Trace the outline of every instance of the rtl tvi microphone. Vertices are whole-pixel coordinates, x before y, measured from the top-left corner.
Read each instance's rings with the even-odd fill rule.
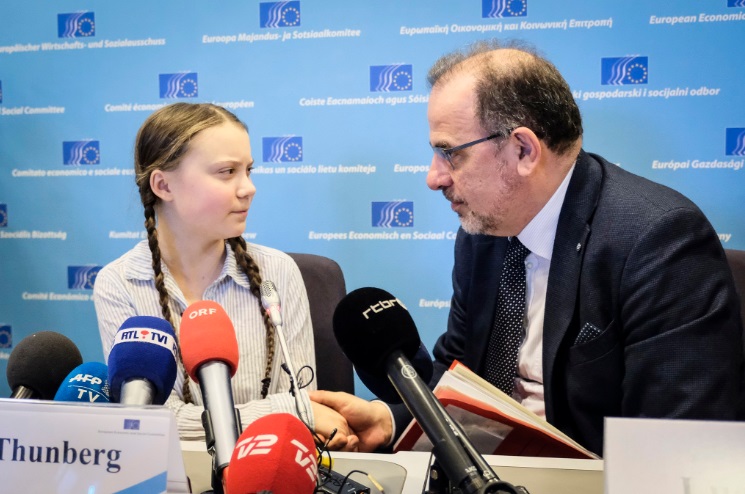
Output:
[[[177,347],[176,338],[171,324],[164,319],[150,316],[133,316],[126,320],[115,335],[115,339],[108,358],[108,373],[112,401],[128,405],[163,405],[171,393],[175,382],[177,369]]]
[[[11,353],[7,363],[6,372],[8,383],[12,391],[11,398],[26,399],[40,399],[49,400],[53,399],[58,389],[67,375],[76,367],[82,364],[82,357],[78,348],[70,339],[63,335],[52,331],[39,331],[28,336],[21,340]]]
[[[55,401],[77,402],[88,403],[110,403],[109,391],[108,368],[105,364],[98,362],[88,362],[78,366],[69,373],[58,390],[54,398]]]
[[[338,343],[359,372],[373,379],[377,385],[387,376],[398,394],[434,446],[433,452],[443,471],[455,488],[465,493],[501,493],[518,494],[526,491],[500,480],[488,464],[475,449],[456,422],[451,418],[411,364],[411,360],[420,352],[421,343],[414,321],[403,303],[387,291],[368,287],[352,291],[338,304],[333,317],[333,327]]]
[[[181,354],[186,372],[200,387],[205,409],[202,416],[203,425],[205,429],[207,448],[213,456],[213,489],[220,490],[222,483],[222,471],[229,465],[231,456],[240,432],[241,423],[238,411],[235,407],[231,385],[231,378],[236,372],[239,361],[238,343],[233,325],[224,309],[217,302],[204,300],[192,304],[184,311],[180,328]]]

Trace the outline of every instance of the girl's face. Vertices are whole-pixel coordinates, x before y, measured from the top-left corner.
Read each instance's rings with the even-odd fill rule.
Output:
[[[256,189],[250,177],[253,161],[248,133],[238,124],[228,122],[200,131],[191,141],[188,149],[176,170],[162,172],[163,180],[159,186],[165,188],[165,193],[159,195],[168,211],[169,220],[175,221],[182,232],[201,240],[221,240],[239,236],[244,232],[248,210]]]

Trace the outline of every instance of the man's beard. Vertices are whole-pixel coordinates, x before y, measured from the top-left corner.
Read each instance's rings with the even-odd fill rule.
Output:
[[[468,207],[468,203],[463,198],[455,196],[449,188],[442,191],[445,198],[451,202],[459,202],[465,205],[467,210],[465,214],[457,213],[464,231],[470,234],[476,234],[499,235],[499,231],[503,229],[508,212],[504,205],[509,203],[514,200],[521,182],[520,177],[516,175],[512,176],[508,176],[505,172],[505,162],[500,162],[500,176],[499,189],[494,191],[501,196],[499,203],[493,205],[489,214],[474,211]]]

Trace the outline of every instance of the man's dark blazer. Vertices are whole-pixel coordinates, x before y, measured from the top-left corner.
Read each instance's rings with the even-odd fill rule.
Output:
[[[604,417],[656,417],[710,419],[736,419],[743,379],[743,346],[739,302],[721,243],[707,219],[693,203],[675,191],[632,174],[598,156],[580,152],[559,217],[548,280],[543,341],[543,367],[546,419],[589,449],[602,455]],[[488,337],[494,324],[498,289],[507,238],[467,234],[460,230],[456,238],[452,303],[446,332],[436,342],[434,384],[455,358],[479,374],[483,374]],[[581,329],[588,324],[600,331],[593,339],[575,344]],[[405,426],[405,415],[395,410],[397,433]]]

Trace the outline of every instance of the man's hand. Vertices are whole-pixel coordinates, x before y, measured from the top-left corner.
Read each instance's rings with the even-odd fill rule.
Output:
[[[357,447],[359,440],[353,433],[344,417],[334,410],[323,404],[311,401],[316,433],[324,443],[331,435],[335,428],[336,432],[328,445],[329,449],[334,450],[357,451]]]
[[[393,429],[390,411],[382,402],[370,402],[350,394],[342,392],[318,391],[310,391],[309,395],[313,404],[319,404],[334,410],[344,417],[351,430],[351,434],[357,439],[353,447],[350,447],[351,442],[341,448],[346,451],[352,451],[371,452],[382,446],[386,445],[391,440]]]

